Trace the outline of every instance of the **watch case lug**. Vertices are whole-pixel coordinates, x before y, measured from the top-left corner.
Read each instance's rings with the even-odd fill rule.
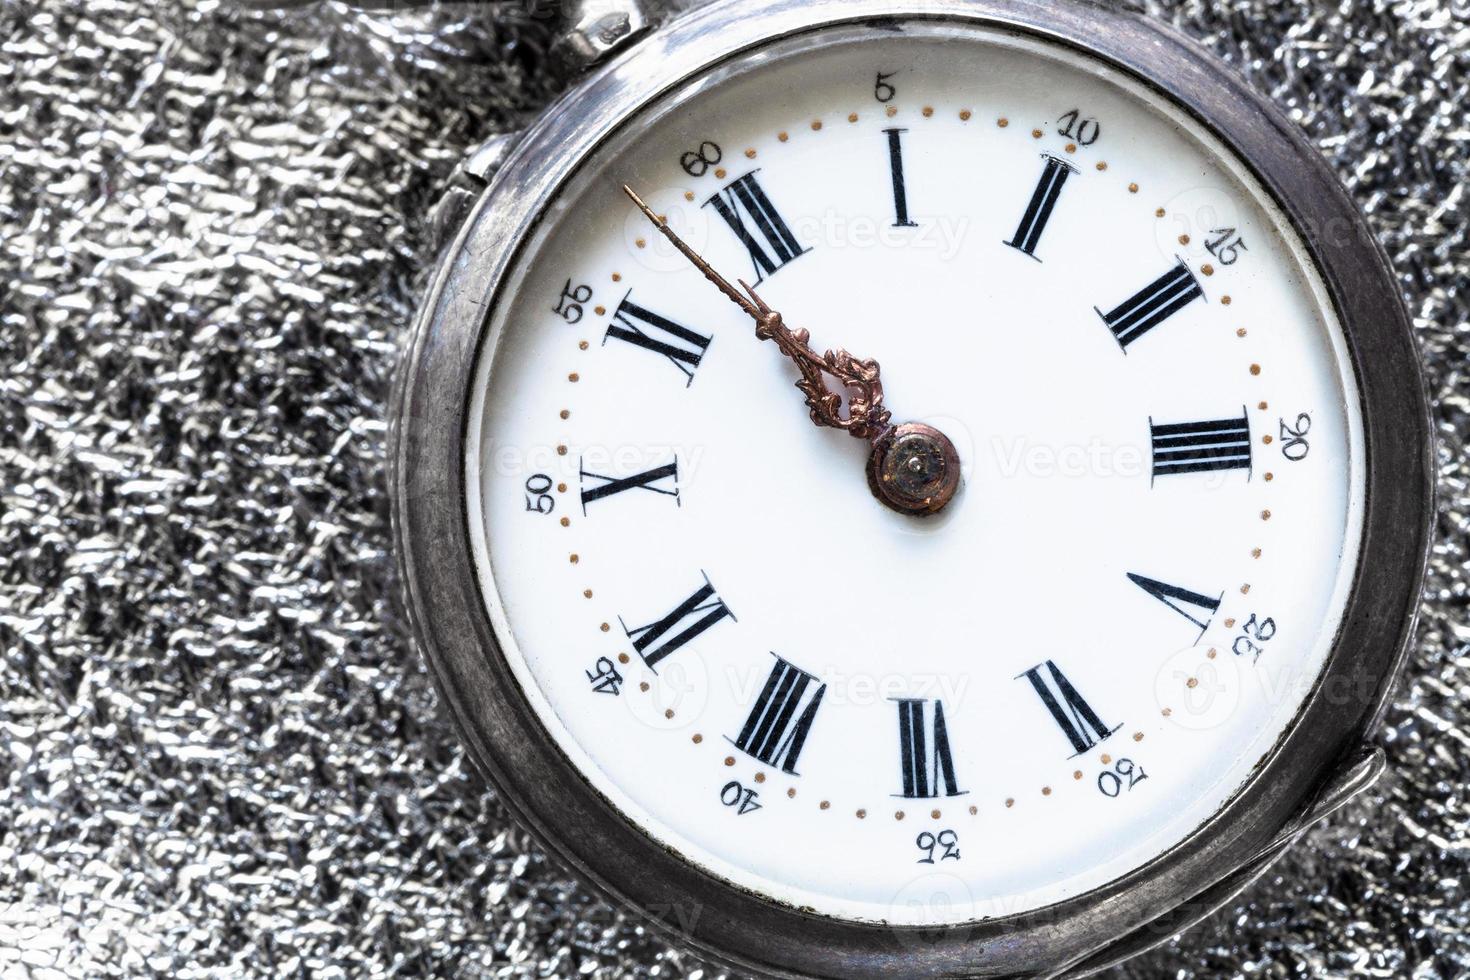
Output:
[[[511,151],[524,135],[522,130],[493,135],[471,150],[454,173],[433,211],[430,222],[433,251],[437,254],[450,243],[468,215],[471,207],[493,178]]]
[[[651,27],[654,19],[648,0],[572,0],[567,11],[566,26],[553,45],[554,55],[571,71],[585,70],[610,56]]]

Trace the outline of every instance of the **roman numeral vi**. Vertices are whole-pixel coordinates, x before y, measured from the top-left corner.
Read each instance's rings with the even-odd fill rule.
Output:
[[[1120,725],[1108,728],[1096,712],[1082,697],[1058,667],[1052,661],[1048,660],[1018,676],[1026,677],[1054,720],[1070,743],[1076,755],[1085,753],[1117,731]]]

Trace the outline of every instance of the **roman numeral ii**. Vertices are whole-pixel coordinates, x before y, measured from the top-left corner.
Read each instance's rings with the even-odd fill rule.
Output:
[[[1048,660],[1018,676],[1026,677],[1052,717],[1070,743],[1076,755],[1086,752],[1112,735],[1121,725],[1110,728],[1103,722],[1098,714],[1083,698],[1062,672],[1052,661]]]
[[[1058,158],[1043,154],[1044,163],[1042,174],[1012,239],[1007,244],[1034,258],[1036,248],[1050,218],[1067,178],[1077,170],[1074,166]]]
[[[693,376],[713,338],[698,333],[644,307],[631,301],[630,294],[624,298],[615,311],[604,338],[604,346],[609,338],[626,342],[663,356],[686,377],[686,386],[692,383]]]
[[[802,247],[757,180],[755,170],[732,182],[705,202],[705,206],[712,206],[746,248],[755,267],[754,285],[759,285],[765,278],[810,249]]]
[[[816,678],[776,655],[776,663],[734,743],[737,747],[762,763],[780,768],[787,773],[796,775],[796,766],[826,689],[826,684],[815,684]]]
[[[1240,418],[1179,423],[1159,424],[1150,419],[1152,454],[1152,477],[1210,471],[1240,469],[1251,471],[1251,443],[1248,418],[1243,407]]]
[[[958,788],[942,703],[938,700],[910,699],[895,699],[898,717],[902,787],[902,796],[906,798],[928,798],[960,795],[963,791]]]
[[[1097,310],[1121,347],[1126,351],[1128,346],[1196,299],[1202,298],[1204,294],[1187,265],[1180,259],[1173,268],[1107,313]]]
[[[624,631],[632,642],[635,650],[651,669],[726,617],[734,618],[730,610],[717,595],[706,575],[703,585],[662,618],[643,626],[630,629],[623,623]]]

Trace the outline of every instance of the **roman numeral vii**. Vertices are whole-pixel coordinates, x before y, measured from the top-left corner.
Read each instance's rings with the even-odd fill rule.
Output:
[[[965,792],[958,788],[942,702],[938,700],[910,699],[895,699],[898,717],[902,787],[902,796],[906,798],[932,798],[940,795],[955,796]]]

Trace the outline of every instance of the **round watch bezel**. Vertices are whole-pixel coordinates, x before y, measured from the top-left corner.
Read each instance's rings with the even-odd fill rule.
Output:
[[[1327,779],[1377,723],[1410,638],[1428,549],[1433,475],[1428,411],[1410,326],[1385,258],[1353,203],[1319,155],[1277,111],[1204,51],[1166,27],[1139,16],[1086,5],[958,0],[830,0],[820,3],[727,0],[675,19],[580,84],[547,111],[515,148],[442,259],[399,374],[392,410],[393,521],[406,603],[424,657],[469,753],[512,811],[545,846],[609,894],[709,954],[745,969],[774,975],[843,976],[1051,973],[1076,964],[1105,965],[1098,953],[1124,941],[1136,953],[1140,927],[1166,920],[1156,942],[1194,917],[1180,910],[1211,887],[1255,870],[1300,820]],[[513,679],[485,610],[471,552],[463,461],[468,408],[479,350],[501,285],[548,202],[604,140],[670,90],[702,77],[744,51],[804,32],[857,24],[898,31],[907,18],[948,20],[1009,30],[1082,51],[1158,91],[1205,126],[1245,164],[1297,230],[1335,306],[1354,368],[1363,416],[1366,494],[1357,572],[1327,668],[1288,732],[1239,794],[1181,843],[1108,885],[1036,911],[945,928],[891,927],[813,915],[743,890],[672,854],[614,808],[567,760]]]

